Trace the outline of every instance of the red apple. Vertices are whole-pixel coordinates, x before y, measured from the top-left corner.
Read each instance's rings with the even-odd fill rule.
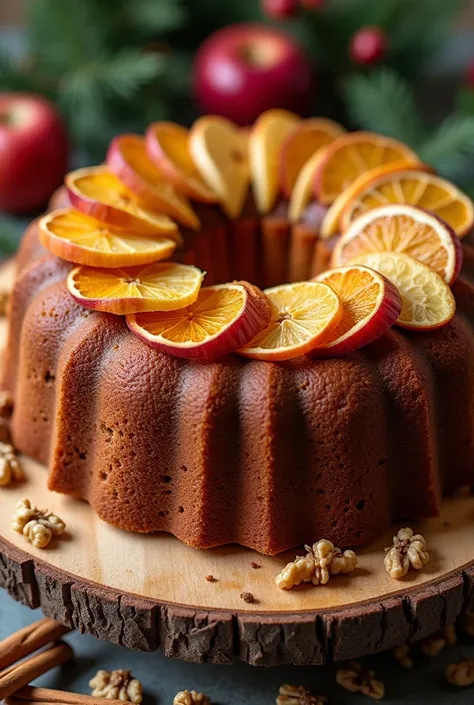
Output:
[[[308,113],[313,97],[313,69],[309,58],[300,46],[286,34],[262,24],[239,24],[223,28],[212,35],[203,43],[196,56],[193,69],[193,83],[195,96],[203,111],[224,116],[241,125],[251,124],[264,111],[274,108],[282,108],[301,114]]]
[[[0,209],[10,212],[24,212],[43,207],[54,190],[59,186],[67,169],[68,159],[68,142],[65,128],[55,108],[44,98],[31,94],[2,93],[0,97]]]

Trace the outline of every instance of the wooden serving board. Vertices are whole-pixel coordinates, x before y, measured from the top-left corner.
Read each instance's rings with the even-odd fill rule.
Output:
[[[133,648],[148,651],[162,647],[167,655],[195,662],[230,663],[236,658],[255,665],[312,664],[358,657],[426,636],[445,624],[452,623],[462,610],[474,608],[474,497],[469,493],[445,501],[441,517],[413,526],[427,538],[431,559],[427,567],[401,582],[392,580],[383,569],[384,546],[389,545],[396,526],[376,543],[358,551],[359,567],[351,575],[334,577],[327,586],[304,586],[285,592],[274,585],[274,577],[297,551],[271,558],[237,546],[201,551],[187,547],[167,534],[141,535],[121,531],[100,521],[86,503],[47,491],[47,469],[28,458],[22,459],[28,480],[20,486],[0,489],[0,583],[14,598],[84,632]],[[45,550],[35,549],[10,528],[16,502],[24,495],[41,508],[47,507],[66,521],[68,533]],[[243,592],[251,592],[256,600],[252,605],[240,598]],[[0,320],[0,346],[5,338],[5,322]],[[7,273],[0,274],[0,288],[5,287]],[[205,580],[211,574],[216,581]],[[251,567],[253,561],[262,567]]]

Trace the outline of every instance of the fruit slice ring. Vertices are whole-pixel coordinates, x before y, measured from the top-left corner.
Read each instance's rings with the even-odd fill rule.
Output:
[[[281,146],[289,133],[299,121],[298,116],[285,110],[273,109],[265,112],[257,119],[249,135],[249,155],[251,175],[254,196],[258,210],[262,215],[271,211],[277,198],[279,189],[279,180],[278,170]]]
[[[462,263],[462,247],[459,239],[448,225],[437,217],[415,207],[395,204],[382,207],[369,211],[354,221],[338,241],[332,255],[332,266],[339,266],[351,261],[360,255],[375,251],[401,252],[410,256],[435,270],[448,284],[452,284],[459,274]]]
[[[342,214],[347,205],[354,200],[357,195],[366,189],[367,185],[376,181],[379,177],[387,174],[409,170],[414,170],[424,172],[434,172],[430,166],[421,163],[405,161],[391,162],[372,169],[359,175],[350,186],[341,193],[331,205],[328,209],[321,225],[320,237],[326,239],[341,232],[341,226],[340,222]]]
[[[342,318],[343,310],[342,305],[336,293],[328,285],[318,282],[302,282],[273,287],[264,291],[270,300],[272,311],[271,319],[267,327],[256,336],[249,344],[238,351],[243,356],[259,360],[282,361],[301,356],[328,340]]]
[[[428,211],[440,217],[450,225],[459,237],[463,237],[472,229],[474,222],[474,205],[470,198],[449,182],[431,173],[421,173],[417,167],[417,171],[411,170],[382,175],[370,182],[347,204],[342,213],[340,222],[342,233],[348,228],[351,222],[368,210],[385,205],[399,203],[413,205]]]
[[[235,282],[202,288],[196,301],[191,305],[177,311],[134,314],[127,315],[127,323],[131,331],[152,347],[174,356],[198,359],[214,359],[235,351],[253,339],[257,333],[267,326],[271,315],[271,307],[268,299],[260,290],[246,282]]]
[[[160,233],[173,237],[179,238],[176,224],[166,216],[144,210],[135,195],[105,166],[95,166],[72,171],[66,176],[65,181],[71,204],[80,211],[97,219],[116,227],[125,228],[132,232],[148,235]]]
[[[352,132],[336,139],[328,148],[325,159],[320,166],[315,178],[315,190],[318,200],[325,205],[331,204],[345,189],[349,187],[360,174],[387,163],[403,161],[418,162],[418,157],[409,147],[393,139],[369,132]]]
[[[343,306],[343,316],[336,329],[332,332],[330,340],[314,349],[310,354],[311,357],[320,357],[344,354],[358,349],[373,341],[392,327],[400,315],[402,304],[399,292],[391,282],[376,271],[360,265],[351,265],[323,272],[315,279],[329,285],[337,294]]]
[[[145,140],[141,135],[125,134],[114,138],[110,144],[107,154],[107,165],[125,186],[139,198],[144,207],[167,214],[182,224],[193,229],[199,228],[199,220],[186,198],[175,189],[151,160],[146,151]]]
[[[288,133],[281,146],[279,164],[280,186],[285,198],[290,199],[296,182],[301,171],[306,163],[316,151],[329,144],[346,131],[342,126],[331,120],[323,118],[312,118],[301,121]]]
[[[392,252],[372,252],[358,257],[354,262],[374,269],[382,274],[396,286],[402,298],[402,310],[397,322],[400,327],[416,330],[431,330],[443,327],[451,320],[455,313],[456,307],[455,300],[450,288],[435,271],[405,254]]]
[[[151,264],[143,268],[136,267],[116,270],[99,269],[83,266],[77,267],[70,272],[67,283],[69,292],[78,303],[87,308],[121,315],[146,311],[167,311],[182,308],[194,302],[198,295],[204,275],[200,270],[193,266],[169,262]]]
[[[193,200],[208,203],[212,203],[218,200],[216,195],[206,184],[201,177],[192,158],[189,148],[189,136],[186,128],[171,122],[155,122],[148,127],[146,134],[146,149],[150,158],[177,189]]]
[[[53,254],[69,262],[97,267],[111,268],[129,266],[144,265],[171,257],[176,247],[176,242],[169,238],[145,236],[130,234],[126,231],[115,228],[73,209],[63,209],[50,212],[41,219],[39,224],[40,242]]]
[[[218,116],[205,116],[196,121],[190,131],[189,138],[189,145],[190,151],[203,179],[213,191],[217,194],[225,212],[231,219],[239,216],[243,209],[249,188],[250,176],[248,158],[247,140],[233,123],[226,119]]]

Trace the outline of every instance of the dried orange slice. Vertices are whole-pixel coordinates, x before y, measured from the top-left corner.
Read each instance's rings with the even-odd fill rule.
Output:
[[[341,193],[329,207],[321,224],[320,237],[324,239],[328,238],[341,232],[341,227],[340,220],[344,210],[349,203],[353,201],[358,194],[366,189],[367,185],[376,181],[379,176],[407,170],[406,169],[427,172],[433,172],[432,167],[421,163],[405,161],[384,164],[359,175],[350,186]]]
[[[451,228],[443,221],[427,212],[413,206],[394,204],[369,211],[353,222],[337,242],[332,255],[332,266],[339,266],[351,261],[361,254],[376,251],[402,252],[432,268],[449,284],[453,283],[459,274],[462,263],[462,249],[460,241]]]
[[[200,225],[197,216],[186,198],[176,190],[164,175],[150,159],[146,151],[145,140],[142,136],[133,134],[122,134],[112,140],[107,153],[107,166],[129,190],[137,196],[144,208],[167,214],[182,224],[196,230]]]
[[[374,269],[382,274],[396,286],[402,298],[402,309],[396,324],[401,327],[416,330],[433,330],[444,326],[451,320],[455,313],[456,307],[455,300],[450,288],[436,272],[430,268],[405,254],[392,252],[373,252],[358,256],[354,262]]]
[[[113,227],[73,209],[63,209],[50,212],[41,219],[39,225],[40,243],[56,256],[70,262],[97,267],[111,268],[144,265],[171,257],[176,247],[176,242],[168,238],[137,235]]]
[[[95,166],[80,169],[70,172],[65,179],[71,205],[82,212],[108,224],[142,234],[151,234],[162,233],[171,237],[179,238],[176,224],[167,216],[153,213],[142,208],[136,196],[105,166]]]
[[[331,204],[343,191],[349,187],[360,174],[387,163],[404,161],[419,162],[418,157],[410,148],[398,141],[375,133],[367,132],[353,132],[341,136],[329,145],[326,156],[315,177],[315,190],[318,200],[325,205]]]
[[[315,357],[338,355],[354,351],[372,342],[392,327],[400,315],[402,304],[400,294],[394,285],[378,272],[363,266],[354,264],[348,266],[326,271],[314,280],[326,283],[336,292],[343,306],[343,314],[341,320],[328,341],[311,351],[310,356]]]
[[[182,308],[194,302],[198,296],[204,274],[194,266],[171,262],[159,262],[148,266],[112,270],[82,266],[77,267],[70,272],[67,282],[69,292],[78,303],[87,308],[123,315],[124,314],[148,311],[167,311]]]
[[[214,359],[233,352],[248,343],[261,330],[267,326],[271,315],[271,308],[267,297],[257,288],[246,282],[234,282],[201,288],[198,297],[194,303],[177,311],[131,314],[127,318],[127,323],[131,331],[152,347],[174,356],[205,360]]]
[[[279,159],[281,147],[286,137],[298,122],[300,118],[294,114],[285,110],[273,109],[265,112],[257,119],[249,135],[249,156],[251,177],[256,204],[259,212],[263,214],[270,212],[274,205],[279,191],[278,174]]]
[[[342,213],[340,223],[343,232],[347,229],[352,221],[367,211],[380,206],[396,203],[403,203],[416,206],[431,212],[446,221],[461,238],[472,229],[474,222],[474,206],[472,200],[451,183],[431,173],[422,173],[418,170],[408,170],[382,175],[371,181],[347,204]]]
[[[217,201],[216,195],[206,184],[201,177],[189,150],[189,135],[187,129],[177,124],[169,122],[155,122],[148,127],[146,134],[146,149],[150,158],[177,189],[193,200],[208,203],[212,203]]]
[[[231,218],[237,218],[241,213],[249,190],[250,176],[248,158],[247,140],[233,123],[226,119],[218,116],[204,116],[195,122],[189,133],[189,149],[202,178],[218,197],[226,214]]]
[[[322,147],[311,156],[300,171],[293,189],[291,195],[288,206],[288,218],[290,222],[295,223],[301,218],[307,206],[313,197],[314,178],[317,170],[325,155],[326,147]]]
[[[262,331],[247,345],[238,351],[243,356],[258,360],[279,361],[291,359],[307,353],[327,340],[340,321],[343,313],[342,305],[336,293],[328,285],[318,282],[300,282],[273,287],[264,291],[271,303],[271,319],[267,327]]]
[[[299,175],[309,158],[322,147],[326,146],[346,131],[342,126],[331,120],[323,118],[313,118],[300,121],[287,135],[281,146],[279,164],[280,186],[282,191],[286,198],[290,198]]]

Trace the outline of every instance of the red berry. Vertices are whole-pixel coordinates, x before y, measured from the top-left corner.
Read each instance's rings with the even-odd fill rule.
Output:
[[[474,59],[468,62],[466,70],[466,78],[467,86],[472,89],[474,89]]]
[[[293,17],[297,13],[298,7],[298,0],[262,0],[262,8],[265,15],[269,18],[279,20]]]
[[[309,10],[319,10],[323,8],[326,3],[326,0],[299,0],[299,3],[302,8]]]
[[[353,61],[357,64],[367,66],[377,64],[384,58],[387,50],[387,39],[385,33],[381,28],[374,26],[366,26],[358,30],[353,36],[350,43],[350,54]]]

